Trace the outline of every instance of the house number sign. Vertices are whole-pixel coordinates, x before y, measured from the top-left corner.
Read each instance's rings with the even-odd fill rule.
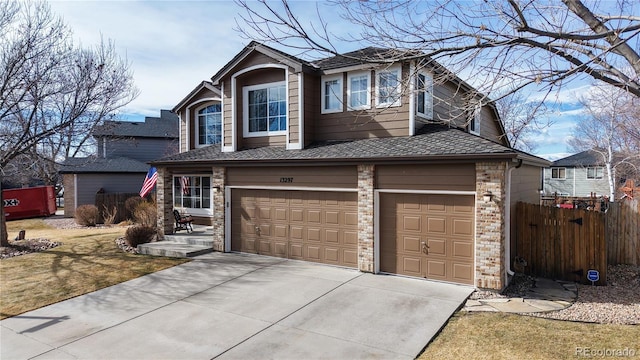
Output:
[[[281,177],[280,179],[280,183],[292,183],[293,181],[293,177]]]

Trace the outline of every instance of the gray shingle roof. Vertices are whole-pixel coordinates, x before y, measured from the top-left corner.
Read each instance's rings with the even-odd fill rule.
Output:
[[[59,172],[62,173],[146,173],[150,166],[143,162],[133,159],[123,157],[117,158],[107,158],[86,157],[82,158],[67,158],[64,162]]]
[[[359,65],[367,64],[369,63],[374,64],[382,62],[386,62],[411,55],[424,55],[417,52],[410,52],[394,49],[371,47],[365,48],[315,61],[313,65],[322,70],[328,70]]]
[[[107,136],[130,137],[177,138],[179,135],[179,119],[177,115],[167,110],[161,110],[161,117],[146,117],[144,122],[114,121],[105,121],[104,124],[96,128],[93,132],[93,136]]]
[[[465,132],[461,130],[438,125],[427,125],[418,135],[401,137],[375,138],[336,142],[324,142],[314,143],[302,150],[287,150],[282,147],[266,147],[230,152],[221,152],[219,144],[166,157],[153,162],[155,164],[175,164],[191,162],[223,162],[304,161],[331,161],[404,160],[413,160],[418,159],[425,160],[452,157],[497,157],[508,158],[518,156],[516,151],[504,146]]]
[[[555,161],[550,166],[557,167],[561,166],[568,167],[578,167],[596,165],[603,165],[604,163],[601,155],[596,152],[591,150],[587,150]]]

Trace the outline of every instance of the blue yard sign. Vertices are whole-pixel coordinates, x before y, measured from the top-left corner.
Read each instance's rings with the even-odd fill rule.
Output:
[[[593,270],[587,270],[587,279],[592,282],[592,285],[599,280],[599,271],[591,269]]]

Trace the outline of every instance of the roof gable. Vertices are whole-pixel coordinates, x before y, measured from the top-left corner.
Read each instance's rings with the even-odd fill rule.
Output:
[[[604,162],[601,155],[597,152],[592,150],[588,150],[554,161],[550,166],[557,167],[583,167],[587,166],[604,165]]]
[[[184,98],[171,110],[175,113],[177,113],[188,104],[197,96],[201,96],[203,95],[206,97],[221,98],[221,90],[210,82],[205,80],[199,84]]]

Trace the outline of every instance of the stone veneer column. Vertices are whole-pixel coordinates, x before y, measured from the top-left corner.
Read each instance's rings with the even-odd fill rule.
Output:
[[[358,267],[360,271],[367,272],[374,272],[374,185],[375,165],[358,165]]]
[[[173,173],[164,167],[158,167],[157,169],[158,177],[156,185],[157,220],[158,236],[158,240],[163,240],[165,234],[173,234],[174,230],[173,201],[172,191],[173,191],[172,185]]]
[[[214,190],[213,195],[213,217],[212,221],[213,231],[213,249],[217,251],[225,251],[224,247],[225,243],[225,188],[226,168],[222,167],[212,167],[212,186]]]
[[[502,290],[506,285],[506,268],[504,262],[505,240],[505,181],[506,162],[481,162],[476,164],[476,245],[475,249],[476,267],[476,287]],[[485,201],[484,197],[489,191],[492,195],[490,201]]]

